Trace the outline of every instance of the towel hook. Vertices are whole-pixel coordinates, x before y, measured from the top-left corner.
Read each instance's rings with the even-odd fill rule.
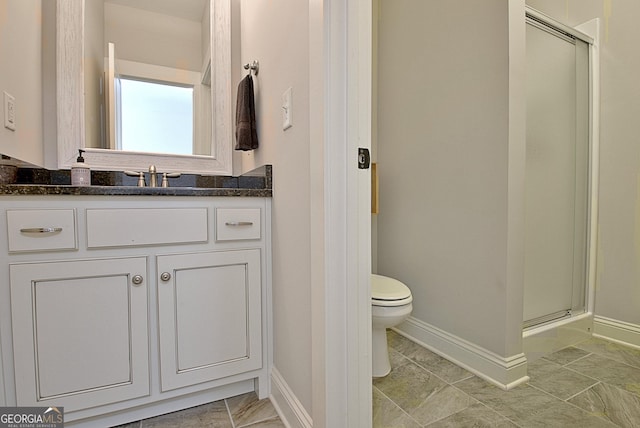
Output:
[[[249,73],[251,76],[252,70],[256,77],[259,71],[259,62],[256,60],[255,60],[250,63],[245,64],[244,67],[245,70],[249,70]]]

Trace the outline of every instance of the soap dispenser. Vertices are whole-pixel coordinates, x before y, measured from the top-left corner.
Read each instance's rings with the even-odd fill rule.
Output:
[[[79,155],[77,158],[76,163],[74,163],[71,169],[71,184],[74,186],[91,186],[91,175],[89,166],[84,162],[83,154],[84,150],[79,149]]]

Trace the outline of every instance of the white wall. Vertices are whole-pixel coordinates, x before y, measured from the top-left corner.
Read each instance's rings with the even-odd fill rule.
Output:
[[[312,390],[311,377],[312,342],[311,331],[311,303],[310,192],[309,76],[309,6],[307,2],[296,0],[278,0],[263,2],[243,0],[241,4],[241,64],[257,60],[260,64],[259,74],[254,80],[257,122],[260,148],[253,152],[235,154],[240,160],[242,172],[264,164],[273,165],[273,291],[274,333],[274,365],[307,411],[311,415]],[[281,124],[281,98],[283,93],[291,86],[293,95],[292,128],[283,132]],[[242,71],[243,78],[247,71]]]
[[[634,0],[611,1],[607,0],[592,0],[576,2],[559,2],[552,0],[526,0],[528,5],[570,26],[575,26],[594,18],[602,18],[601,58],[601,104],[599,218],[598,255],[595,314],[601,316],[640,326],[640,232],[640,145],[637,140],[640,133],[640,123],[637,119],[640,115],[640,85],[637,80],[640,73],[640,57],[637,53],[640,39],[640,27],[637,21],[640,16],[640,3]]]
[[[475,1],[395,0],[381,2],[378,32],[378,167],[380,182],[380,213],[378,217],[378,272],[400,279],[411,288],[414,298],[413,317],[501,356],[506,357],[521,352],[522,285],[522,175],[524,139],[522,77],[515,59],[523,61],[524,19],[512,30],[513,16],[524,16],[524,3],[501,0]],[[515,34],[510,45],[510,30]]]
[[[204,68],[205,62],[204,64],[205,59],[211,55],[211,21],[210,17],[211,13],[211,2],[206,2],[202,18],[201,25],[201,40],[200,44],[201,52],[201,57],[203,62],[201,67]]]
[[[44,159],[43,145],[42,62],[41,56],[42,38],[42,0],[24,0],[20,1],[0,0],[0,71],[0,101],[3,97],[2,90],[14,96],[16,101],[16,132],[4,128],[4,108],[0,104],[0,153],[36,165],[43,165]]]
[[[122,59],[200,72],[202,67],[201,48],[202,37],[201,22],[197,22],[111,3],[105,3],[105,42],[115,42],[117,59]]]

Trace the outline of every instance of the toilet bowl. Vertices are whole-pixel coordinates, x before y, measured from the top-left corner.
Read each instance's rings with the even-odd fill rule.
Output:
[[[386,329],[398,325],[408,318],[412,310],[412,297],[410,289],[403,283],[395,279],[379,275],[371,274],[372,334],[372,369],[373,377],[384,377],[390,372],[391,368],[390,364],[387,344]]]

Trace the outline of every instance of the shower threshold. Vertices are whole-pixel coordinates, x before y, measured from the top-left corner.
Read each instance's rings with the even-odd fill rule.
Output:
[[[545,323],[529,327],[523,330],[523,349],[529,363],[530,363],[544,356],[580,342],[591,337],[593,329],[593,314],[589,312],[584,312],[577,314],[573,314],[563,311],[564,316],[553,320],[549,320]]]
[[[523,324],[523,328],[524,330],[547,324],[551,322],[557,321],[562,319],[571,317],[573,312],[569,309],[567,309],[550,314],[530,320],[525,321]]]

